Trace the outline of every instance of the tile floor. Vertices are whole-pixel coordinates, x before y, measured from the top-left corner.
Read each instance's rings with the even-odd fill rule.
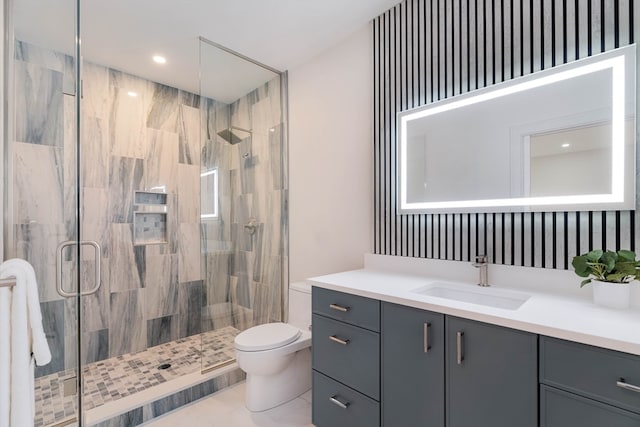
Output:
[[[150,348],[142,352],[127,354],[84,366],[84,378],[85,390],[83,404],[86,410],[98,407],[106,403],[123,398],[184,375],[234,358],[233,339],[240,331],[230,326]],[[76,376],[75,371],[69,370],[38,378],[35,382],[36,410],[35,427],[49,426],[74,417],[77,411],[77,396],[64,396],[62,384],[65,379]],[[164,363],[171,363],[171,367],[163,370],[157,368]]]
[[[142,425],[146,427],[173,427],[178,426],[201,427],[313,427],[311,420],[311,395],[310,391],[295,399],[274,409],[258,413],[251,413],[244,407],[244,397],[246,384],[244,381],[214,394],[155,419]]]

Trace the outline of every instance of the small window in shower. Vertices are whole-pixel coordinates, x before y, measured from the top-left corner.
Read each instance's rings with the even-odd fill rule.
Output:
[[[201,172],[201,220],[213,220],[218,218],[218,167]]]

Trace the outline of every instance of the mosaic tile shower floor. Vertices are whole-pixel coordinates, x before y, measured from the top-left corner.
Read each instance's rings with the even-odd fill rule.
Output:
[[[85,387],[83,405],[86,411],[107,403],[133,394],[190,373],[234,359],[233,341],[239,330],[230,326],[212,331],[153,347],[141,352],[128,354],[90,364],[84,367],[84,383]],[[63,397],[63,381],[76,375],[75,370],[68,370],[35,379],[35,402],[36,416],[34,427],[41,427],[54,425],[74,416],[78,410],[76,396]],[[172,365],[166,369],[157,369],[166,362]]]

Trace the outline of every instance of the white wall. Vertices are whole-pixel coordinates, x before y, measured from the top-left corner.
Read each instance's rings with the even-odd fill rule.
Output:
[[[289,119],[290,257],[289,261],[290,283],[309,277],[363,267],[363,253],[372,251],[373,219],[373,191],[372,90],[373,86],[371,26],[368,24],[349,38],[310,61],[289,71]]]

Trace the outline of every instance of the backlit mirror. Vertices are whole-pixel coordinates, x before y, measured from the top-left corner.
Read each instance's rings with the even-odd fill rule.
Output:
[[[400,213],[522,211],[599,210],[635,209],[636,62],[635,44],[452,98],[398,114],[398,205]]]

